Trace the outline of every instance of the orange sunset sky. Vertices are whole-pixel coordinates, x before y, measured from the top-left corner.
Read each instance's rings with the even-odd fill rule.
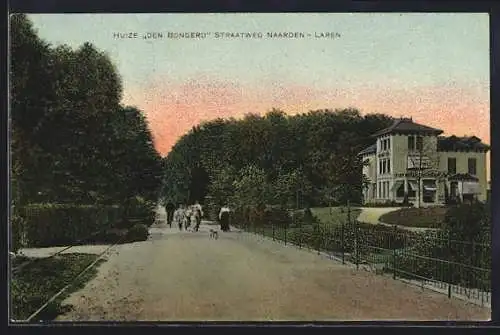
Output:
[[[414,14],[327,13],[323,14],[76,14],[29,15],[42,38],[55,45],[63,43],[76,47],[88,41],[110,54],[122,77],[124,90],[122,103],[136,106],[143,110],[149,121],[158,151],[166,156],[179,137],[201,121],[222,117],[239,117],[250,112],[263,114],[274,107],[291,114],[317,109],[355,107],[363,113],[383,113],[397,117],[402,116],[413,117],[414,121],[445,130],[445,135],[475,135],[490,144],[489,73],[489,27],[487,14]],[[202,32],[206,37],[186,38],[171,38],[178,33]],[[295,33],[297,37],[270,37],[275,33]],[[142,38],[153,32],[162,34],[157,39]],[[136,33],[134,38],[124,37],[131,32]],[[252,33],[252,37],[235,33]]]

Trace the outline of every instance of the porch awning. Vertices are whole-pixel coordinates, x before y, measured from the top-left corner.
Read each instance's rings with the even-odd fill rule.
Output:
[[[417,191],[418,187],[417,183],[418,182],[414,181],[409,180],[408,183],[409,186],[412,191]]]
[[[460,173],[449,176],[448,179],[450,181],[476,181],[476,183],[479,179],[476,177],[468,173]]]
[[[431,192],[437,191],[437,189],[436,182],[433,180],[424,180],[423,183],[423,187],[424,191],[433,191]]]
[[[404,181],[400,180],[396,181],[395,181],[391,189],[391,192],[395,192],[402,184],[403,186]]]

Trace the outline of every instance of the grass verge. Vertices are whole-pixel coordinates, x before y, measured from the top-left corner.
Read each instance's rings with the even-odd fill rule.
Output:
[[[331,207],[311,208],[311,211],[314,216],[316,216],[321,223],[329,225],[330,224],[339,224],[339,225],[343,222],[347,222],[347,214],[348,212],[347,207]],[[351,222],[355,220],[359,216],[361,209],[355,207],[351,207],[351,212],[350,214]]]
[[[431,208],[405,208],[384,214],[380,217],[380,221],[388,224],[408,227],[429,228],[442,228],[447,209],[443,207],[433,207]]]
[[[94,254],[63,254],[50,258],[39,259],[25,267],[18,272],[11,275],[10,287],[11,309],[11,319],[18,321],[26,320],[27,318],[70,282],[82,271],[94,261],[98,256]],[[59,315],[71,310],[71,306],[62,306],[61,303],[70,294],[82,288],[91,279],[97,274],[97,268],[105,260],[100,260],[90,269],[86,272],[62,294],[45,308],[39,315],[35,317],[36,321],[41,320],[47,321],[55,319]],[[16,257],[12,262],[13,268],[29,260],[27,257]]]

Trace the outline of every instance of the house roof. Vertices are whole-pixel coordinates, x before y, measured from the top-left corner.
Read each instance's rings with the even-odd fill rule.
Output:
[[[373,134],[372,137],[376,137],[388,134],[396,133],[403,134],[416,134],[414,133],[421,134],[438,135],[444,132],[442,130],[430,127],[416,123],[410,118],[400,118],[396,119],[392,125]]]
[[[376,152],[377,147],[376,143],[374,143],[361,151],[358,155],[364,155],[371,154],[375,154]]]
[[[458,137],[453,135],[448,137],[442,136],[438,137],[438,141],[437,148],[438,151],[482,151],[486,152],[491,148],[482,142],[481,139],[475,136],[470,136]]]
[[[459,174],[455,174],[448,177],[448,180],[461,181],[476,181],[480,180],[476,177],[468,173],[457,173]]]

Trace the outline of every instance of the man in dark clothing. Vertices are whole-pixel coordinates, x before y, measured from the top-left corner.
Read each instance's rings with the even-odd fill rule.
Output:
[[[228,206],[223,206],[225,207],[222,207],[219,213],[219,217],[221,228],[222,231],[226,232],[230,230],[229,226],[230,224],[230,210]]]
[[[167,222],[170,227],[171,228],[173,220],[174,214],[175,209],[176,209],[174,204],[171,202],[169,202],[165,207],[167,215]]]

